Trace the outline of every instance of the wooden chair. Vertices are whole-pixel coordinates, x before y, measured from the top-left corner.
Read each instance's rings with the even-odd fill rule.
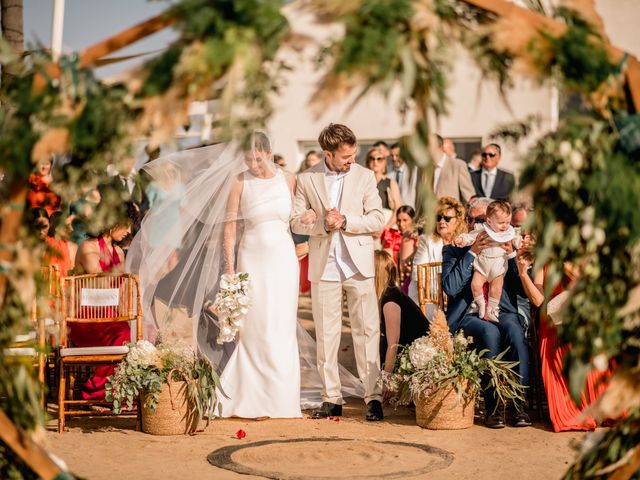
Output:
[[[47,346],[48,348],[46,329],[54,323],[59,305],[58,301],[60,292],[60,273],[57,265],[42,266],[36,280],[42,287],[37,290],[43,292],[36,294],[31,307],[29,330],[25,333],[16,335],[13,342],[4,352],[7,357],[16,362],[32,363],[37,370],[37,378],[41,388],[41,403],[46,406],[45,374],[47,363]],[[38,303],[39,299],[49,303],[50,309],[41,312]]]
[[[135,340],[142,340],[142,313],[139,283],[138,276],[130,274],[88,274],[63,278],[61,333],[60,338],[58,396],[58,429],[61,434],[64,430],[65,418],[70,415],[84,415],[111,414],[111,412],[100,413],[88,410],[72,409],[80,405],[111,405],[104,401],[67,399],[67,390],[68,368],[79,366],[94,366],[116,364],[123,360],[129,351],[129,347],[125,345],[119,346],[106,345],[87,347],[70,346],[67,329],[74,324],[87,323],[95,324],[95,328],[99,329],[101,324],[117,322],[130,322],[131,326],[135,326]],[[134,341],[134,336],[132,331],[132,341]]]
[[[441,279],[442,273],[442,262],[434,262],[432,263],[418,264],[413,267],[417,269],[417,283],[419,306],[426,316],[427,305],[432,304],[436,305],[444,311],[446,311],[447,303],[446,295],[442,292],[442,283]]]

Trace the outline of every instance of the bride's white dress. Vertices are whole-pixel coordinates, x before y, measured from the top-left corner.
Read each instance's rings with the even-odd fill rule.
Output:
[[[300,388],[300,367],[298,345],[296,338],[299,266],[293,242],[289,232],[289,221],[292,208],[292,196],[283,173],[278,169],[272,178],[260,179],[247,172],[243,173],[243,188],[240,204],[244,227],[237,254],[237,271],[249,273],[252,304],[246,317],[239,326],[239,340],[220,378],[222,387],[229,399],[221,395],[222,416],[287,418],[301,417]]]

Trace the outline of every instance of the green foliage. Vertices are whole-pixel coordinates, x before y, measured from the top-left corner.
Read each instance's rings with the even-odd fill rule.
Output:
[[[450,354],[447,348],[442,348],[442,341],[434,340],[431,333],[417,340],[409,346],[402,346],[396,361],[396,366],[392,374],[383,373],[383,381],[390,391],[396,392],[396,397],[393,401],[397,404],[408,404],[419,395],[427,397],[450,385],[454,387],[461,398],[467,398],[471,392],[482,392],[481,377],[487,374],[498,398],[504,405],[507,400],[514,400],[517,408],[524,399],[524,388],[519,381],[514,369],[518,363],[504,360],[505,351],[494,358],[486,357],[487,349],[480,352],[468,348],[470,340],[461,332],[446,342],[451,347]]]
[[[106,399],[113,402],[114,412],[119,413],[123,410],[131,410],[141,394],[145,395],[145,406],[153,411],[157,408],[160,392],[163,385],[170,381],[185,382],[184,391],[179,393],[184,394],[189,408],[188,424],[190,433],[195,432],[201,419],[206,418],[207,424],[215,414],[218,392],[223,394],[218,376],[213,366],[207,359],[195,356],[192,350],[181,345],[172,345],[160,344],[157,348],[148,342],[142,340],[136,344],[130,344],[130,351],[125,360],[120,363],[106,385]]]
[[[567,358],[573,396],[578,400],[589,366],[598,354],[622,363],[624,352],[622,320],[616,313],[627,301],[628,292],[637,281],[629,266],[633,264],[629,247],[640,240],[640,213],[636,207],[640,202],[640,164],[630,161],[621,150],[617,134],[606,121],[592,116],[574,116],[566,119],[557,131],[542,138],[529,154],[528,163],[522,175],[522,188],[534,187],[535,229],[538,233],[537,259],[538,265],[549,264],[551,270],[550,285],[559,279],[563,262],[567,261],[581,267],[582,275],[576,286],[559,333],[563,343],[572,345]]]
[[[573,465],[565,474],[564,480],[574,480],[588,478],[599,479],[612,478],[606,467],[622,460],[626,453],[640,445],[640,409],[637,408],[615,424],[613,428],[588,434],[582,449],[580,461]],[[638,471],[636,475],[630,478],[637,478]]]
[[[549,75],[553,69],[557,66],[562,74],[566,87],[588,94],[593,92],[611,76],[619,72],[619,68],[611,63],[608,55],[603,45],[602,39],[592,26],[581,18],[578,12],[563,7],[556,9],[556,15],[565,20],[569,27],[564,35],[560,37],[547,36],[546,38],[552,48],[552,62],[541,64],[541,70]]]

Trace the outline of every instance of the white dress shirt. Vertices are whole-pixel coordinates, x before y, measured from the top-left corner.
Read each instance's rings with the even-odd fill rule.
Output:
[[[408,205],[415,209],[416,184],[418,175],[417,168],[414,166],[411,173],[406,163],[403,163],[399,168],[395,170],[395,178],[399,187],[402,205]]]
[[[347,279],[359,272],[350,256],[342,235],[342,230],[331,232],[331,243],[327,262],[321,280],[339,282]],[[325,162],[325,184],[329,199],[332,207],[340,210],[340,206],[344,182],[347,173],[335,172],[329,170]]]
[[[497,172],[497,168],[492,169],[494,170],[489,171],[483,168],[482,167],[481,176],[481,183],[485,196],[486,197],[491,198],[491,196],[496,179]]]
[[[433,185],[434,193],[437,189],[437,188],[441,172],[444,165],[447,159],[447,155],[443,154],[441,158],[439,163],[435,165],[434,174],[434,180]]]

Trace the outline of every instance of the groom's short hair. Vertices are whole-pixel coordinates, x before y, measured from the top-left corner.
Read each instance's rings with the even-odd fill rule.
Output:
[[[357,141],[354,132],[348,127],[344,125],[331,123],[322,130],[318,138],[318,141],[322,149],[328,151],[333,152],[339,149],[343,145],[356,145]]]

